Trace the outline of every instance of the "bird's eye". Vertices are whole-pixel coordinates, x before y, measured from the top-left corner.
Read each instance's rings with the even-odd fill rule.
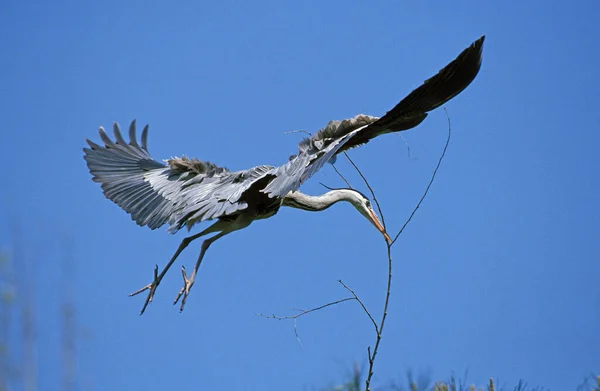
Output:
[[[368,200],[366,200],[366,205],[369,209],[371,206],[371,202]]]

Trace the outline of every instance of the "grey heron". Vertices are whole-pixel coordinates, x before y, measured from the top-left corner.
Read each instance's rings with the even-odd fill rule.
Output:
[[[84,148],[86,162],[94,181],[100,183],[106,197],[124,209],[138,225],[155,229],[169,223],[169,233],[174,233],[184,227],[191,229],[195,224],[208,220],[217,220],[212,225],[197,234],[184,238],[173,256],[161,272],[155,267],[153,281],[130,296],[149,291],[141,312],[147,308],[164,276],[180,254],[193,241],[212,232],[217,234],[203,241],[200,253],[191,276],[181,267],[184,283],[175,300],[174,305],[182,298],[180,310],[183,310],[201,263],[210,245],[227,234],[248,227],[253,221],[274,216],[282,205],[309,211],[321,211],[340,201],[349,202],[390,241],[388,234],[371,206],[369,198],[354,189],[336,189],[319,196],[311,196],[297,191],[302,184],[339,153],[363,144],[380,135],[407,130],[420,124],[432,110],[442,105],[461,92],[474,80],[480,69],[485,35],[467,48],[453,61],[409,94],[381,118],[361,114],[342,121],[331,121],[314,135],[300,142],[298,154],[291,157],[288,162],[278,167],[263,165],[240,171],[233,172],[209,162],[185,157],[168,159],[165,164],[152,158],[147,147],[148,125],[142,131],[141,144],[137,141],[135,120],[131,123],[128,142],[123,138],[118,123],[114,125],[114,142],[101,126],[99,132],[103,146],[87,140],[90,148]]]

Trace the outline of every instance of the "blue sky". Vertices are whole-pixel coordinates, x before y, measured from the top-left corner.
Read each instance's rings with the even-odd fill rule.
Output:
[[[294,152],[302,134],[283,135],[294,129],[318,130],[330,120],[362,114],[381,115],[481,35],[487,34],[482,71],[470,87],[447,105],[454,126],[450,149],[428,198],[395,248],[393,295],[374,380],[376,386],[403,379],[406,370],[430,371],[435,380],[468,370],[468,381],[483,384],[490,375],[509,385],[521,379],[557,390],[574,389],[588,373],[600,371],[600,240],[598,164],[598,112],[600,4],[591,0],[575,2],[377,2],[189,2],[4,2],[0,7],[1,114],[0,153],[5,162],[0,174],[0,244],[9,251],[14,241],[13,222],[20,224],[21,255],[30,260],[29,277],[35,293],[40,389],[60,388],[60,305],[65,287],[60,265],[69,251],[74,261],[72,288],[77,306],[78,382],[82,390],[224,389],[313,390],[341,380],[356,362],[366,366],[366,347],[374,342],[372,325],[354,302],[303,317],[298,325],[304,348],[297,343],[291,323],[260,318],[255,312],[286,314],[289,308],[308,308],[347,296],[336,280],[340,278],[355,290],[375,314],[381,311],[387,273],[386,251],[380,236],[350,205],[338,205],[320,214],[288,210],[217,242],[210,248],[183,315],[171,304],[181,285],[180,265],[193,266],[200,245],[190,246],[159,288],[155,300],[142,318],[138,315],[144,298],[126,295],[149,282],[154,264],[165,265],[183,237],[138,227],[124,212],[103,197],[100,187],[91,180],[81,153],[86,138],[98,139],[97,128],[114,122],[150,124],[149,150],[157,159],[186,154],[239,170],[260,164],[282,164]],[[403,133],[411,148],[410,158],[401,137],[388,134],[351,153],[376,190],[392,232],[400,227],[422,194],[444,144],[447,130],[444,110],[436,110],[419,128]],[[337,187],[343,184],[328,165],[302,188],[311,195],[324,192],[318,181]],[[339,165],[357,187],[361,183],[342,158]]]

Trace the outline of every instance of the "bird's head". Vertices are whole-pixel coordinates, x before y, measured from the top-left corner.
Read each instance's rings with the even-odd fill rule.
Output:
[[[383,234],[389,244],[392,241],[385,229],[379,218],[373,208],[371,202],[369,198],[360,192],[353,189],[346,189],[351,195],[348,199],[351,204],[366,218]]]

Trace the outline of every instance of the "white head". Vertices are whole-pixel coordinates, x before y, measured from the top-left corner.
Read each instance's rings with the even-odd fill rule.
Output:
[[[358,191],[351,189],[345,189],[348,195],[347,200],[368,220],[381,232],[389,243],[393,242],[392,241],[378,217],[376,213],[373,209],[370,201],[368,197]]]

